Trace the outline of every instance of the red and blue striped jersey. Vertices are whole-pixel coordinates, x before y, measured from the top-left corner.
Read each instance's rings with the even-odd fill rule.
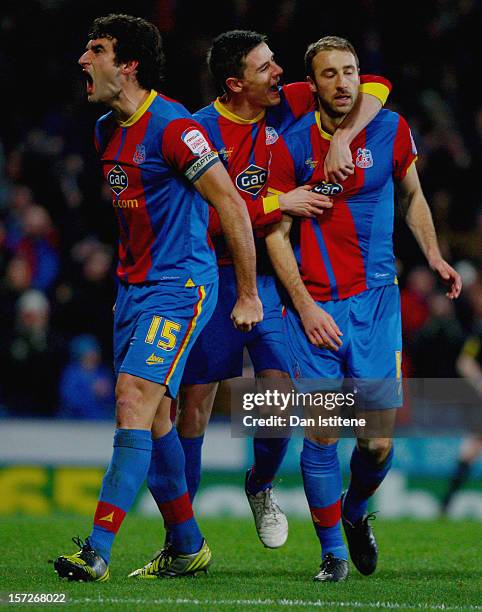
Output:
[[[152,90],[144,104],[127,121],[119,123],[111,111],[97,121],[95,132],[95,144],[101,159],[104,174],[112,192],[112,203],[119,223],[119,261],[117,271],[119,279],[127,283],[168,282],[174,285],[195,286],[214,282],[217,278],[217,267],[214,253],[208,242],[207,228],[209,217],[208,205],[192,185],[206,170],[219,161],[217,153],[213,151],[205,131],[182,105]]]
[[[307,82],[299,82],[280,87],[281,104],[267,109],[252,120],[246,120],[232,113],[219,99],[194,114],[195,118],[203,125],[238,191],[246,203],[253,228],[258,230],[281,220],[278,198],[266,198],[268,169],[272,146],[283,133],[301,117],[314,109],[314,97]],[[209,229],[220,265],[232,264],[232,260],[222,235],[218,215],[211,206]],[[369,93],[378,97],[384,105],[391,88],[390,82],[381,77],[365,74],[361,79],[360,91]],[[257,240],[258,262],[264,257],[264,240]]]
[[[318,301],[348,298],[367,289],[397,282],[393,246],[394,198],[394,180],[401,181],[416,158],[416,149],[407,123],[399,114],[386,110],[382,110],[354,140],[351,146],[356,171],[342,184],[326,183],[324,173],[323,162],[329,147],[331,137],[322,129],[318,111],[307,114],[273,146],[269,177],[269,191],[275,193],[285,193],[298,185],[311,184],[317,191],[333,197],[333,207],[317,217],[310,219],[293,219],[291,239],[301,276],[312,297]]]

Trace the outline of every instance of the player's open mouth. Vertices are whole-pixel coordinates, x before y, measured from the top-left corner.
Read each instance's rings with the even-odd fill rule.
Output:
[[[342,95],[344,96],[336,96],[335,99],[335,103],[342,105],[349,103],[351,100],[351,96],[347,95]]]
[[[93,79],[89,73],[85,72],[84,71],[84,75],[86,80],[86,90],[88,95],[92,94],[94,86],[93,83]]]

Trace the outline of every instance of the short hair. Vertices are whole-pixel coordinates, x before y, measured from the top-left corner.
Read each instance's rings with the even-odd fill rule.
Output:
[[[217,85],[221,90],[226,91],[226,80],[230,77],[243,78],[245,67],[245,59],[250,51],[267,40],[265,35],[253,31],[245,30],[233,30],[221,34],[214,39],[207,55],[207,61],[210,71],[214,78]]]
[[[356,52],[352,44],[346,39],[336,36],[326,36],[309,45],[305,54],[305,64],[306,74],[313,75],[312,60],[320,51],[335,50],[347,51],[353,54],[355,59],[357,68],[359,68],[359,60]]]
[[[89,39],[104,38],[113,39],[114,43],[113,47],[117,65],[136,59],[139,63],[136,74],[139,85],[145,90],[159,89],[162,79],[164,63],[164,56],[161,37],[158,28],[151,23],[141,18],[129,15],[112,13],[104,17],[96,18],[93,22],[88,35]]]

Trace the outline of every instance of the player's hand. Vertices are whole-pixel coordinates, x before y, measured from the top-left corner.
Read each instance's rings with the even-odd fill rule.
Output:
[[[305,332],[310,342],[314,345],[321,348],[326,348],[337,351],[342,344],[341,337],[343,334],[330,314],[314,303],[305,306],[299,313]]]
[[[237,329],[244,332],[248,332],[258,323],[262,321],[263,317],[263,308],[258,296],[250,297],[239,296],[231,314],[231,319]]]
[[[351,175],[355,172],[355,168],[352,157],[352,153],[348,142],[342,138],[337,137],[335,132],[330,144],[328,152],[324,161],[324,173],[327,181],[334,183],[346,180]]]
[[[443,282],[449,286],[449,289],[445,295],[450,299],[456,299],[460,294],[462,287],[462,280],[460,274],[441,257],[429,262],[431,269],[436,272]]]
[[[324,195],[316,193],[312,191],[312,186],[308,185],[304,185],[279,196],[280,210],[284,213],[294,216],[305,217],[314,217],[323,214],[323,210],[333,207],[333,203],[331,199]]]

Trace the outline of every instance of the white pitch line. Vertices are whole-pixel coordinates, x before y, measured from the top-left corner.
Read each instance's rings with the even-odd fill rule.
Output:
[[[460,612],[482,610],[482,606],[471,605],[462,607],[442,604],[405,604],[393,602],[330,601],[320,600],[311,601],[303,600],[281,599],[277,600],[269,599],[246,600],[240,599],[223,599],[219,600],[207,599],[172,598],[146,599],[134,598],[98,598],[70,599],[69,604],[83,603],[114,604],[142,604],[163,605],[176,604],[180,605],[233,606],[263,606],[274,605],[290,607],[320,607],[361,608],[418,610],[441,610],[449,612]]]

